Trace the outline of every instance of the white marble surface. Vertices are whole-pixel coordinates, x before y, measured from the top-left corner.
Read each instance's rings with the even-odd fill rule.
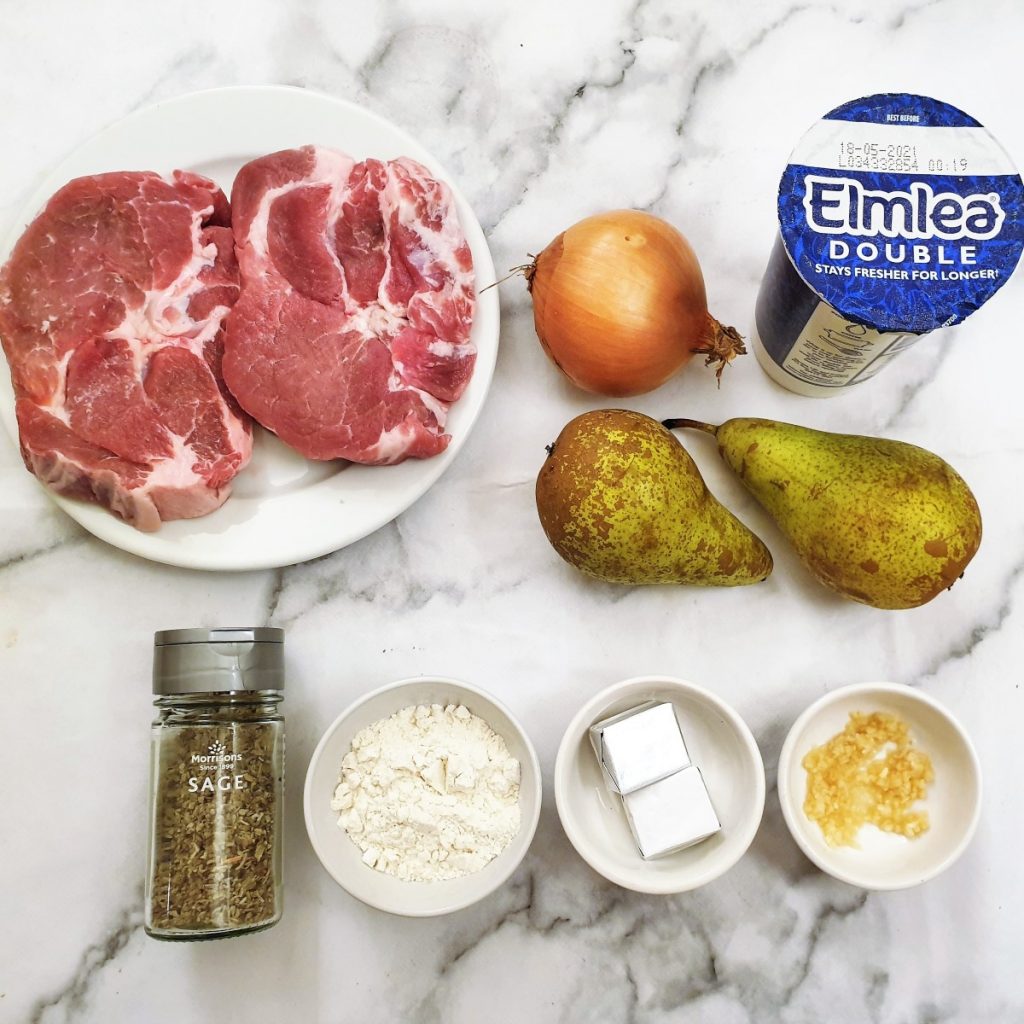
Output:
[[[439,486],[397,522],[344,552],[286,571],[214,576],[149,565],[93,541],[50,505],[4,437],[0,452],[0,1021],[126,1021],[562,1021],[1011,1024],[1024,1018],[1019,749],[1024,572],[1021,312],[1024,276],[1020,275],[955,334],[922,343],[859,393],[824,403],[793,397],[770,385],[750,356],[732,368],[720,393],[697,367],[631,406],[656,415],[763,415],[916,441],[950,458],[975,489],[985,516],[985,543],[963,582],[921,610],[888,614],[834,599],[802,571],[774,528],[696,436],[689,445],[712,487],[770,543],[778,568],[767,584],[744,590],[616,589],[587,582],[554,557],[537,524],[531,486],[546,444],[572,414],[600,404],[564,386],[538,349],[522,284],[505,284],[502,346],[491,396],[473,437]],[[666,0],[493,4],[471,2],[160,4],[138,1],[6,3],[0,40],[0,220],[10,220],[41,173],[103,125],[152,100],[218,84],[288,82],[352,98],[408,127],[451,168],[487,228],[498,267],[513,266],[580,215],[612,206],[646,207],[682,225],[703,259],[713,312],[745,329],[773,233],[773,191],[787,152],[808,123],[838,102],[873,91],[905,89],[944,97],[979,117],[1024,162],[1019,70],[1024,11],[1017,2],[685,3]],[[492,899],[446,920],[404,921],[369,911],[337,888],[315,862],[302,827],[299,789],[317,735],[350,699],[379,683],[421,672],[461,676],[493,690],[520,715],[541,753],[547,798],[536,843],[521,871]],[[212,944],[168,946],[146,939],[140,927],[148,747],[150,632],[160,627],[244,622],[280,624],[289,631],[287,909],[281,925],[258,936]],[[606,884],[575,856],[558,824],[549,782],[560,731],[585,698],[610,681],[649,671],[682,675],[716,689],[751,722],[770,773],[764,824],[747,858],[714,885],[678,898],[639,897]],[[986,802],[977,841],[947,875],[915,891],[869,896],[817,873],[788,838],[773,790],[775,757],[790,721],[821,692],[870,678],[912,682],[949,704],[976,739],[986,776]]]

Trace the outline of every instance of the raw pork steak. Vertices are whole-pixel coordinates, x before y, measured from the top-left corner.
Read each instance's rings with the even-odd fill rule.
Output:
[[[474,303],[472,262],[449,189],[411,159],[356,162],[337,151],[310,146],[267,155],[242,167],[232,190],[233,228],[241,275],[241,295],[227,322],[224,363],[225,381],[244,409],[303,455],[315,459],[342,458],[366,464],[387,464],[436,455],[449,444],[444,428],[448,408],[464,391],[472,372],[476,351],[469,339]]]
[[[75,179],[59,190],[22,235],[0,277],[0,334],[11,369],[23,457],[29,470],[57,493],[98,502],[141,530],[155,530],[163,520],[201,516],[219,507],[230,493],[229,481],[250,458],[252,441],[250,423],[226,392],[221,378],[222,322],[239,292],[226,197],[210,179],[178,170],[169,181],[149,172],[117,172]]]

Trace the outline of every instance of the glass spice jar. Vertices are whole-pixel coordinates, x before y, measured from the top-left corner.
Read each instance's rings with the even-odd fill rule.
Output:
[[[284,745],[284,721],[279,711],[284,685],[283,654],[284,631],[276,628],[185,629],[156,632],[154,642],[153,690],[158,714],[152,726],[149,854],[145,900],[145,931],[157,939],[182,940],[224,937],[273,926],[281,917]]]

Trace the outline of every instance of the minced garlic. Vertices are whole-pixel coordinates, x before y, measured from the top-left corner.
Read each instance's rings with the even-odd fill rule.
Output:
[[[872,824],[882,830],[911,838],[919,836],[930,827],[927,810],[910,810],[914,804],[925,797],[927,787],[934,779],[934,769],[929,755],[915,747],[907,723],[893,714],[852,712],[844,730],[822,745],[811,750],[801,762],[807,773],[807,791],[803,809],[808,818],[819,825],[829,846],[859,846],[855,838],[863,825]]]

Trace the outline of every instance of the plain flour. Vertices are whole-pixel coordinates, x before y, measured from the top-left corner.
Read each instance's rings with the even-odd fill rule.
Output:
[[[363,852],[363,862],[378,870],[413,882],[457,878],[480,870],[506,847],[520,827],[519,788],[520,764],[509,752],[503,739],[464,706],[435,704],[408,707],[359,731],[343,761],[331,807],[339,813],[339,823]]]

